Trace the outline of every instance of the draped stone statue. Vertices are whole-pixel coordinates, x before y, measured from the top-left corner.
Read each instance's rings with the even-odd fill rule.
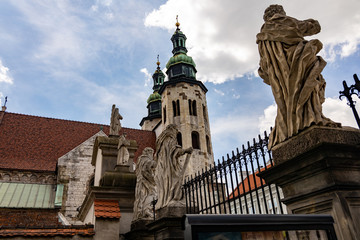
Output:
[[[113,103],[111,116],[110,123],[110,130],[109,135],[118,136],[119,136],[119,132],[121,128],[121,125],[120,120],[121,120],[124,118],[120,115],[119,110],[119,109],[115,107],[115,103],[114,105]]]
[[[128,165],[129,163],[129,159],[130,155],[128,149],[128,148],[130,145],[130,141],[126,139],[126,135],[124,134],[123,134],[119,137],[118,150],[117,161],[117,165]]]
[[[153,215],[151,202],[156,198],[155,189],[155,184],[154,175],[155,171],[156,163],[153,159],[154,150],[150,147],[146,147],[143,151],[141,156],[138,158],[135,172],[137,179],[135,193],[135,199],[133,211],[134,211],[133,221],[137,220],[152,219]]]
[[[167,126],[165,130],[161,133],[156,142],[156,147],[155,160],[157,163],[155,174],[155,178],[158,201],[156,207],[158,209],[169,206],[181,206],[185,205],[184,201],[185,199],[181,187],[184,181],[185,172],[190,160],[190,157],[193,150],[191,147],[187,149],[183,149],[178,145],[176,136],[178,132],[173,124]]]
[[[270,85],[277,105],[277,114],[275,122],[275,126],[270,135],[269,144],[269,148],[295,135],[304,129],[313,125],[336,127],[340,127],[340,124],[334,122],[324,116],[322,112],[322,104],[325,100],[324,94],[325,88],[325,81],[321,73],[326,64],[324,59],[316,55],[322,48],[322,43],[316,39],[308,41],[304,40],[304,36],[310,36],[319,33],[321,28],[317,20],[310,19],[301,21],[291,17],[287,16],[281,5],[271,5],[265,10],[264,17],[264,23],[260,31],[257,35],[257,42],[260,55],[260,67],[258,71],[260,76],[266,84]]]

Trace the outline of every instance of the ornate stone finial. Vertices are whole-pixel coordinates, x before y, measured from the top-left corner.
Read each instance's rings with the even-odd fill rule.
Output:
[[[177,28],[178,29],[179,29],[180,23],[178,21],[178,15],[176,15],[176,21],[177,21],[175,25]]]
[[[110,122],[110,130],[109,135],[112,136],[119,136],[119,132],[121,128],[121,125],[120,120],[121,120],[124,118],[120,115],[119,110],[119,109],[115,107],[117,105],[113,104],[112,109],[111,117]]]
[[[135,172],[137,179],[135,193],[135,199],[133,211],[134,212],[133,217],[133,221],[140,220],[150,220],[153,215],[151,202],[156,198],[154,172],[155,174],[156,163],[153,158],[154,151],[151,147],[146,147],[143,151],[141,156],[138,158]]]
[[[326,64],[322,57],[316,55],[322,48],[322,43],[317,39],[306,41],[303,37],[313,35],[320,32],[320,25],[317,20],[310,19],[301,21],[291,17],[287,16],[281,5],[272,5],[265,10],[264,17],[265,22],[257,36],[257,41],[260,57],[260,67],[258,71],[260,76],[265,83],[270,85],[276,102],[278,107],[275,125],[270,135],[269,144],[270,149],[277,144],[282,142],[291,137],[296,135],[301,131],[313,125],[335,127],[340,127],[341,125],[332,121],[324,116],[322,112],[322,104],[325,100],[324,94],[325,88],[325,81],[321,73]]]
[[[157,64],[156,62],[157,66],[158,71],[160,68],[159,55],[157,55]]]

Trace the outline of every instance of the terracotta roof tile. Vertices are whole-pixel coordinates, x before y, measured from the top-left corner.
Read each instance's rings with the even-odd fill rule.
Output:
[[[121,216],[120,211],[119,204],[117,200],[109,200],[99,199],[95,199],[94,204],[95,213],[95,217],[100,218],[120,218]]]
[[[256,173],[255,171],[255,183],[254,184],[254,174],[252,174],[245,178],[243,182],[241,182],[235,190],[229,195],[229,199],[231,199],[240,195],[240,196],[244,195],[244,192],[246,194],[255,190],[261,186],[261,180],[263,185],[265,185],[266,184],[264,180],[257,176],[258,170]],[[264,168],[261,168],[260,171],[261,172],[265,170],[265,166]],[[268,164],[267,169],[268,169],[272,166]],[[250,184],[250,190],[249,187],[249,182]],[[255,184],[256,183],[256,186],[255,188]],[[245,187],[245,192],[244,190]]]
[[[107,135],[109,132],[109,126],[100,124],[73,121],[34,116],[5,112],[0,127],[0,168],[9,169],[43,171],[55,171],[58,158],[70,151],[97,133],[102,129]],[[155,132],[126,128],[122,128],[121,132],[127,132],[127,138],[136,140],[139,146],[138,150],[135,154],[135,161],[145,147],[149,146],[155,149]]]

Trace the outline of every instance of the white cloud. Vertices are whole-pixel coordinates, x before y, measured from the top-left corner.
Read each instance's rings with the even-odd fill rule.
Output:
[[[322,106],[323,110],[323,114],[327,117],[336,122],[340,122],[344,126],[349,126],[357,128],[357,125],[353,114],[351,108],[347,104],[347,100],[345,99],[341,100],[336,98],[326,98],[326,99]],[[264,109],[264,114],[259,117],[259,123],[258,127],[261,132],[268,131],[270,127],[274,125],[277,112],[277,108],[276,103],[272,104]]]
[[[341,100],[336,98],[326,98],[326,99],[323,105],[323,112],[325,116],[336,122],[340,122],[344,126],[349,126],[357,128],[356,120],[355,119],[351,109],[347,104],[347,100],[345,99]],[[359,114],[359,109],[358,112]]]
[[[0,84],[1,82],[6,83],[13,84],[13,80],[11,76],[10,77],[9,69],[10,68],[8,68],[3,65],[1,59],[0,62]]]
[[[259,123],[258,128],[260,132],[264,132],[265,131],[269,132],[271,126],[272,127],[273,127],[275,123],[276,113],[277,115],[277,106],[275,102],[273,104],[269,106],[264,109],[264,113],[263,115],[259,117]]]
[[[145,81],[144,86],[149,86],[151,84],[152,76],[148,71],[147,68],[143,68],[139,70],[141,71],[140,72],[144,73],[145,77]]]
[[[215,88],[214,89],[215,93],[219,94],[220,96],[224,96],[225,95],[223,91],[222,93],[222,91]]]
[[[283,5],[288,15],[300,19],[313,18],[319,20],[323,32],[313,37],[320,39],[324,44],[324,49],[321,53],[328,60],[334,61],[338,57],[346,57],[356,52],[360,39],[360,15],[357,11],[360,7],[360,1],[356,0],[343,1],[333,0],[323,0],[319,1],[305,0],[301,2],[283,1],[234,1],[230,0],[218,1],[199,0],[195,2],[190,0],[168,0],[167,2],[147,15],[144,22],[145,26],[159,27],[167,29],[172,33],[175,29],[175,16],[179,15],[180,28],[188,37],[187,43],[189,54],[195,60],[198,70],[198,78],[203,81],[209,81],[215,83],[221,83],[241,76],[257,68],[259,59],[255,39],[263,22],[262,18],[264,10],[269,4],[278,2]],[[310,8],[298,7],[301,6],[311,6]]]

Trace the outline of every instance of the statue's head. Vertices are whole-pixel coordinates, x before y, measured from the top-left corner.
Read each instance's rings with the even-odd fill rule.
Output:
[[[286,13],[281,5],[273,4],[275,5],[271,5],[265,10],[263,18],[265,22],[266,21],[270,19],[270,18],[276,14],[286,15]]]
[[[153,156],[154,152],[154,150],[150,147],[146,147],[143,151],[143,153],[141,154],[149,156]]]

